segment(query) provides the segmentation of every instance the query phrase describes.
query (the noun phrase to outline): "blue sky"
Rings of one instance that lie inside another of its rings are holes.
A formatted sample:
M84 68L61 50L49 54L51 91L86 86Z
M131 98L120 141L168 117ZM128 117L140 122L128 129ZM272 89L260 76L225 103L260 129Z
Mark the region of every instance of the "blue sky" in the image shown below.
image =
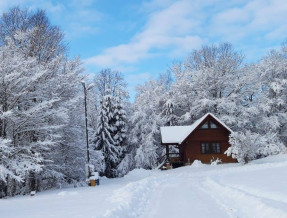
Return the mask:
M133 96L135 86L145 81L151 77L156 77L160 72L165 72L174 60L182 60L194 49L200 48L202 44L208 44L224 42L231 42L237 50L241 50L246 56L246 62L252 62L257 60L273 48L278 48L283 40L287 38L287 0L180 0L176 1L168 0L69 0L0 0L0 13L4 12L9 8L17 5L33 9L40 8L46 10L52 23L61 27L65 32L70 49L70 56L80 55L89 74L93 74L106 67L121 71L124 75L129 85L129 90Z

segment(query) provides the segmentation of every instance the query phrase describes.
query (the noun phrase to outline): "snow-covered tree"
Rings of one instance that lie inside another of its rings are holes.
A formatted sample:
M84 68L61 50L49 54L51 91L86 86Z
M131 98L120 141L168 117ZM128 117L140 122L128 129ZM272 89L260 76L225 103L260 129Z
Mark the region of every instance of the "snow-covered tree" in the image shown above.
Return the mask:
M184 111L180 111L182 123L193 121L208 112L212 112L221 118L223 121L232 126L237 122L236 118L240 112L243 105L243 100L250 95L248 88L247 90L248 81L245 80L245 72L242 67L243 56L238 52L228 43L224 43L217 46L203 46L201 49L193 51L186 61L180 64L175 64L172 69L175 73L176 81L171 89L174 93L174 103Z
M2 44L0 48L1 57L0 70L0 140L10 141L9 146L10 152L8 164L13 164L9 167L10 173L4 181L8 181L9 186L1 185L2 192L6 195L11 195L28 192L35 189L40 190L57 186L66 182L70 182L72 178L77 178L73 181L79 181L83 174L78 168L81 161L74 162L76 154L80 159L83 153L79 147L83 139L78 135L81 125L68 125L79 123L76 117L80 118L78 111L72 109L74 104L79 103L78 93L82 70L79 59L68 60L61 47L61 37L52 39L52 32L62 34L57 27L50 26L44 11L36 16L42 19L34 24L30 19L29 23L26 19L22 20L29 13L29 19L36 14L32 12L15 8L2 16L0 21L1 27L1 40ZM46 47L40 47L45 44L45 38L47 42ZM45 26L45 31L38 31ZM41 22L48 24L43 26ZM51 50L45 50L48 46ZM43 40L41 42L35 39ZM16 166L13 162L17 162Z
M259 81L261 88L259 99L258 98L260 112L259 123L258 127L263 134L271 130L274 133L278 134L278 136L287 147L287 138L286 134L287 130L287 107L286 103L287 97L287 57L286 44L283 43L281 50L273 50L256 65L253 70L260 73Z
M18 46L27 46L27 49L23 50L27 56L33 57L37 58L37 61L43 63L48 63L52 59L60 55L64 55L67 50L67 47L64 41L64 34L59 27L51 24L44 10L39 10L33 11L17 6L8 10L8 12L3 13L0 20L0 43L4 44L7 37L11 38ZM14 36L20 32L30 32L29 36L29 40L20 43Z
M35 93L31 91L34 86L46 72L44 69L37 65L37 61L33 58L26 58L14 41L9 38L7 38L5 45L0 48L0 52L2 56L0 66L0 138L2 142L6 142L6 146L0 148L6 150L2 152L4 153L8 152L7 147L8 146L10 155L7 157L11 160L4 162L9 165L5 165L3 161L3 167L8 168L10 172L9 175L13 178L18 178L17 181L21 181L28 170L35 170L39 171L42 167L42 155L35 149L40 146L44 148L49 140L52 144L51 140L42 139L38 142L33 141L30 134L35 128L34 122L38 123L38 128L41 130L48 128L42 121L46 114L37 113L48 108L57 100L39 102L39 104L35 104L33 100ZM18 38L14 36L21 41L22 36ZM7 140L11 142L7 145ZM5 178L5 182L10 178ZM15 164L18 160L20 163Z
M121 161L117 167L117 176L121 176L120 177L125 175L130 171L134 169L134 165L133 156L132 154L127 153Z
M123 100L127 100L129 96L128 91L127 93L126 87L127 85L122 73L118 71L112 70L109 68L101 70L99 73L97 73L94 78L94 81L96 92L101 97L105 95L106 89L107 88L109 88L112 96L115 97L120 93L120 95Z
M129 136L131 145L133 145L135 158L135 166L140 169L141 167L149 169L157 166L157 159L162 155L163 149L160 145L160 138L159 127L164 124L163 120L161 116L161 109L163 96L165 92L165 88L161 84L160 82L150 79L149 81L142 85L137 88L137 93L134 105L134 112L130 120L132 128Z
M162 111L162 115L165 120L167 126L171 126L175 125L177 118L177 116L175 114L175 106L172 99L169 99L164 103Z
M116 167L119 162L120 154L120 148L114 140L113 135L115 128L112 124L113 124L114 112L114 106L112 100L113 100L110 89L106 87L105 94L101 102L101 107L100 107L98 124L96 132L94 135L95 150L101 150L104 157L105 168L104 173L107 177L114 177Z
M124 146L124 143L126 139L126 123L127 121L126 112L122 103L121 95L120 92L119 92L114 99L114 108L113 117L114 125L113 138L117 146Z
M127 132L127 119L128 97L129 97L126 86L127 86L123 76L120 72L109 69L102 69L99 73L95 75L94 80L95 88L93 93L89 96L95 106L90 113L91 120L94 124L90 126L93 132L98 132L98 127L103 123L101 119L103 115L102 110L103 103L104 103L107 96L107 92L110 94L108 94L110 105L110 115L107 121L110 129L109 133L112 139L113 140L109 143L116 147L116 151L117 160L114 160L112 164L108 163L110 169L104 170L107 166L107 158L101 158L99 156L106 157L106 155L101 148L95 155L100 158L94 158L94 162L98 167L95 168L98 170L104 172L110 171L108 176L112 177L122 173L117 172L117 166L125 156L127 151L126 130ZM108 162L112 162L109 159Z
M246 133L240 132L235 132L230 135L230 139L229 141L231 145L225 153L227 155L237 159L241 163L247 163L251 160L255 159L259 157L264 157L270 155L277 154L286 151L286 147L282 144L274 134L270 133L264 136L257 133L253 133L249 131L244 132Z

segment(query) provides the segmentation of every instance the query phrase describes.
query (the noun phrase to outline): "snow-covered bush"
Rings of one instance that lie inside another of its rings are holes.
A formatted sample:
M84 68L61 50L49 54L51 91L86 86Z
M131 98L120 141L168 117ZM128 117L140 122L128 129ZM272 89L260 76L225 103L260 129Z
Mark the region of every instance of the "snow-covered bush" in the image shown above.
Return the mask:
M244 132L235 132L230 135L229 141L231 145L224 153L237 159L241 163L247 163L251 160L257 158L280 153L286 151L286 147L280 141L276 135L269 133L263 136L257 133L253 133L249 131Z
M258 139L260 139L260 135L252 133L249 130L245 133L239 132L235 132L230 135L230 137L229 141L231 146L224 152L229 156L232 156L232 158L236 158L240 163L248 163L248 161L253 159L256 157L256 153L255 148L258 144Z
M214 165L212 166L217 165L222 162L222 160L218 158L214 159L214 156L210 161L211 165Z

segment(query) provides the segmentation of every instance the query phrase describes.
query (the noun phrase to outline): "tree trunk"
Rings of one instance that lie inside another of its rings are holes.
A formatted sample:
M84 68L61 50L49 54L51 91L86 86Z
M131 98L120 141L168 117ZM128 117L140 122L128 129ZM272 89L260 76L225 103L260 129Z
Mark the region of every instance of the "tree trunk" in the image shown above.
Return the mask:
M35 191L36 189L36 177L35 172L31 171L29 177L29 181L30 179L29 184L30 188L29 186L30 191Z

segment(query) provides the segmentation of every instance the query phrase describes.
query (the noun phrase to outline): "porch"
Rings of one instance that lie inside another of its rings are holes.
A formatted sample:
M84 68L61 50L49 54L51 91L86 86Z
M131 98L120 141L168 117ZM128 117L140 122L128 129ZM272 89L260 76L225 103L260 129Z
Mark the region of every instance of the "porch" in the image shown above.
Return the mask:
M181 152L181 150L178 145L172 145L177 147L176 150L178 151L175 151L175 149L172 149L172 151L170 151L170 145L165 145L166 147L166 153L159 159L158 164L159 166L160 164L160 168L168 163L174 168L180 167L184 165L184 161L183 152Z

